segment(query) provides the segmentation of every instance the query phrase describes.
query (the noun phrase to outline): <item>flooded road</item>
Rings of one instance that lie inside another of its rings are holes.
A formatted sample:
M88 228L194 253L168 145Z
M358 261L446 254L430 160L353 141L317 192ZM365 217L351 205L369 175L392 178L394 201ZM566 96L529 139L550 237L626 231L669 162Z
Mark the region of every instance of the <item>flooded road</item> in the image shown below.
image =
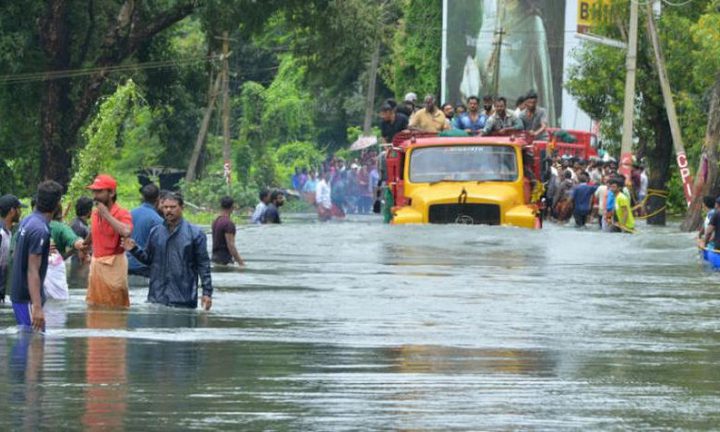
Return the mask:
M3 430L69 429L128 430L214 429L231 430L502 430L713 429L720 423L720 275L701 272L691 235L677 233L677 228L645 229L633 237L550 226L539 232L508 228L459 226L385 226L373 218L357 218L348 222L323 225L298 221L283 226L238 228L239 250L248 262L247 270L214 272L215 301L211 313L163 308L143 303L147 291L138 286L130 291L132 307L128 312L88 311L84 303L84 289L72 289L69 304L49 306L55 323L43 337L24 338L17 334L10 307L0 307L0 420Z

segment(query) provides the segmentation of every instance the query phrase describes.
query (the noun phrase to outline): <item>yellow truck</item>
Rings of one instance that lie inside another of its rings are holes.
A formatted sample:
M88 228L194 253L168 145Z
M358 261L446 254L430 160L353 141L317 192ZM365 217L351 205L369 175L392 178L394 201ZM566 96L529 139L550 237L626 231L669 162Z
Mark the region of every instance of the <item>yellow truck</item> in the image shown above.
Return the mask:
M403 134L396 136L392 146L385 151L387 183L393 204L391 210L391 224L474 224L515 226L534 229L541 228L542 224L539 208L540 193L533 187L539 184L534 177L532 147L523 137L459 137L417 136L413 134Z

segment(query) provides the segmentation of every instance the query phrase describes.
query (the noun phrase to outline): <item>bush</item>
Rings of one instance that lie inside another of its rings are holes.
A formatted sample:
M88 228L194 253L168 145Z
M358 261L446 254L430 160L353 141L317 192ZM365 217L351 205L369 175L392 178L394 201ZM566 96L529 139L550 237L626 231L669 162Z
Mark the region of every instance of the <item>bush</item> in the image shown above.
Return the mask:
M208 211L214 211L219 208L219 202L221 198L227 195L231 196L235 200L237 208L244 209L253 208L257 202L258 190L250 187L242 187L236 184L232 184L230 188L227 186L222 176L213 175L215 176L208 176L200 180L196 180L188 184L182 181L180 186L188 209Z
M296 168L302 169L303 168L311 169L320 166L325 158L323 152L316 148L314 144L309 142L291 142L280 147L274 156L275 162L275 173L276 177L283 186L290 187L290 180Z

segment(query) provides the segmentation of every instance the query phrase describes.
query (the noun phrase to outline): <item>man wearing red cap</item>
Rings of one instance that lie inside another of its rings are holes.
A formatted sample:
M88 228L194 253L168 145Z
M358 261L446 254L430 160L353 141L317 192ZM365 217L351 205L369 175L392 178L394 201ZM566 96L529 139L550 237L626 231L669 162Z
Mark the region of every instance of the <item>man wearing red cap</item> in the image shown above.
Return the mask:
M93 191L93 198L96 204L96 208L91 217L91 234L86 243L92 243L93 254L90 269L86 302L90 305L117 307L129 307L128 276L128 264L124 249L120 244L122 238L128 238L132 232L132 219L130 213L116 204L116 193L117 183L111 175L99 174L87 188Z

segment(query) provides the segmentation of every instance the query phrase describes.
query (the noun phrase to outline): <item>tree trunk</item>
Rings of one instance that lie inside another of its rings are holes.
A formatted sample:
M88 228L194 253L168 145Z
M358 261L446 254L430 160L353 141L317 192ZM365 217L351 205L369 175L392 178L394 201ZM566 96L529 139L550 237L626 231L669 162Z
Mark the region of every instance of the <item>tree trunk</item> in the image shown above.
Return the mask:
M648 183L649 189L666 190L666 184L670 177L670 167L672 162L673 146L671 131L669 122L662 106L655 107L654 124L655 145L648 153L649 174L648 179ZM666 205L666 198L655 195L653 195L648 198L646 205L646 212L650 215L657 212L657 214L647 219L648 225L655 225L664 226L666 223L666 210L658 211Z
M681 226L682 230L688 232L699 230L703 222L703 197L707 195L717 196L718 190L718 183L720 179L718 175L718 147L720 143L720 73L711 89L711 95L706 134L698 169L696 173L693 190L693 199L687 215Z
M52 179L66 185L69 180L69 169L71 159L69 149L66 145L67 141L67 120L66 115L72 107L69 97L70 79L57 79L45 82L42 94L42 103L40 109L42 136L42 148L40 160L40 166L43 179ZM68 39L67 14L67 2L63 0L53 0L48 3L46 15L40 20L40 41L42 48L48 59L46 70L51 71L70 69L70 48Z

